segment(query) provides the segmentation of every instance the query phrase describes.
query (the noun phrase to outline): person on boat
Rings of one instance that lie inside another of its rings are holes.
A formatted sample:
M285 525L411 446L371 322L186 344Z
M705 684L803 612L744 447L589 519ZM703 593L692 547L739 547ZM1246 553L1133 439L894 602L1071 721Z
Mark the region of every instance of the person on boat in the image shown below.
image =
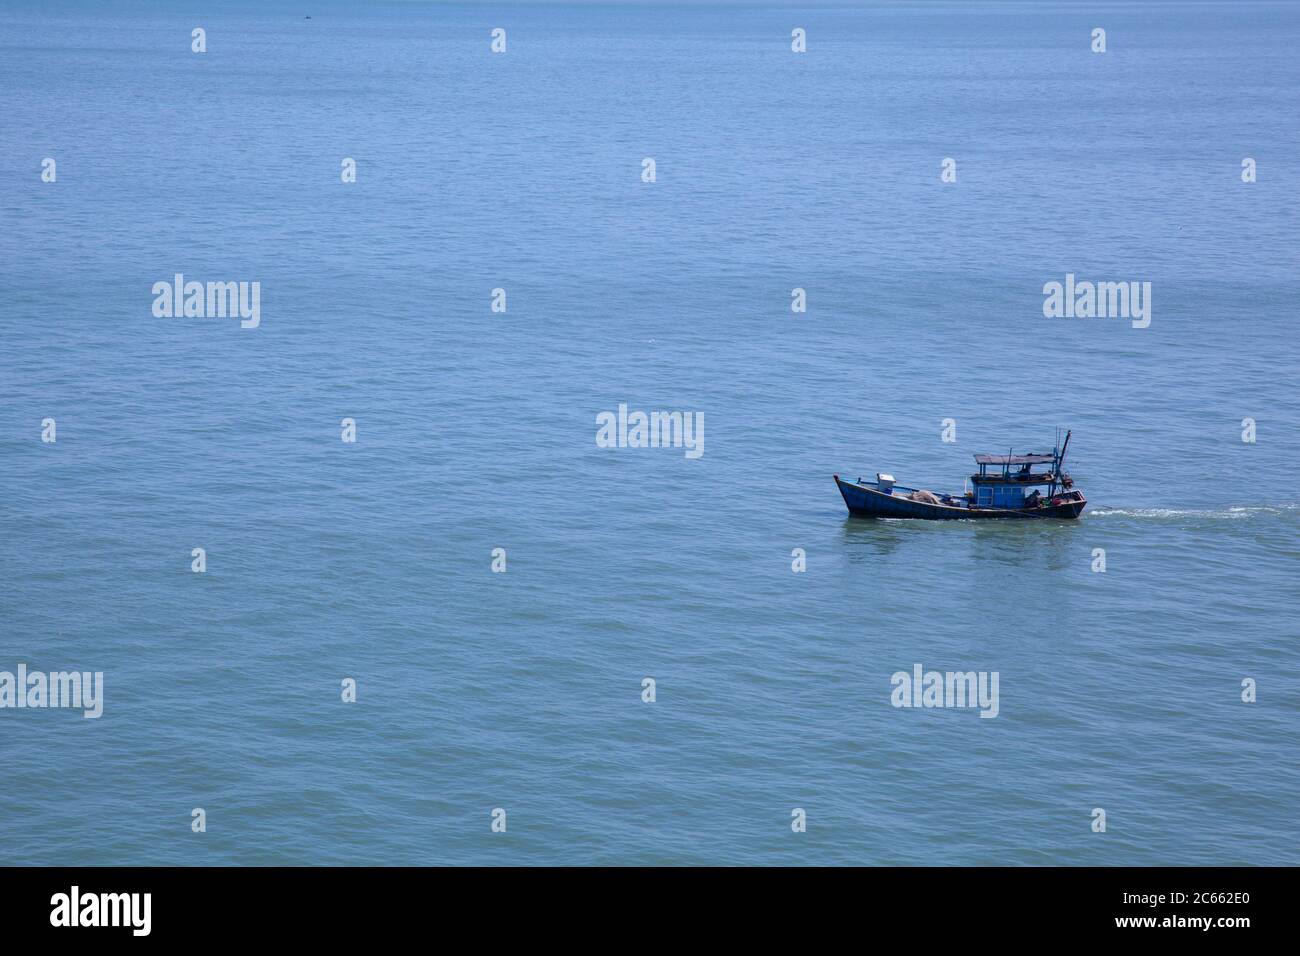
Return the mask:
M1040 506L1042 496L1039 490L1035 489L1025 499L1025 508L1035 508Z

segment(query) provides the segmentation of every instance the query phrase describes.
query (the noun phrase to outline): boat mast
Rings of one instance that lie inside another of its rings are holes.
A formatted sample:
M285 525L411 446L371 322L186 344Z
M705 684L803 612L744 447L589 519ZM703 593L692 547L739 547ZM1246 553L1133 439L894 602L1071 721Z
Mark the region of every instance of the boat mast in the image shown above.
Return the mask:
M1055 478L1060 481L1063 475L1063 465L1072 431L1067 429L1067 435L1058 455L1055 470ZM1055 493L1054 484L1051 493Z

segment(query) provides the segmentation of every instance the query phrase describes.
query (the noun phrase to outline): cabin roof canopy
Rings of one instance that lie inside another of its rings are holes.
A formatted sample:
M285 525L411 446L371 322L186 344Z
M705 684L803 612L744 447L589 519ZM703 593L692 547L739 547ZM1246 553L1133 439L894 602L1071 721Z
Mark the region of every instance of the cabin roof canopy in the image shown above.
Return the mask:
M1055 459L1052 454L1000 455L977 454L973 457L978 465L1016 465L1052 463Z

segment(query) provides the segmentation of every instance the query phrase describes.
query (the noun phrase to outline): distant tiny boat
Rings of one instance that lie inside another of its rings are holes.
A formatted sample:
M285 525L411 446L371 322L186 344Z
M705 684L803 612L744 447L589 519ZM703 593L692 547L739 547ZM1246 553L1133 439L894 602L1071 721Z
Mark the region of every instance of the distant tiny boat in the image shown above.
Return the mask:
M1000 519L1077 518L1087 503L1081 491L1073 490L1073 480L1062 469L1071 434L1067 430L1064 445L1048 454L998 455L978 454L974 456L980 472L969 477L970 490L960 495L946 495L897 485L892 475L877 472L876 482L834 478L851 515L861 517L907 518L936 520L971 519ZM1045 471L1033 471L1039 465L1049 466Z

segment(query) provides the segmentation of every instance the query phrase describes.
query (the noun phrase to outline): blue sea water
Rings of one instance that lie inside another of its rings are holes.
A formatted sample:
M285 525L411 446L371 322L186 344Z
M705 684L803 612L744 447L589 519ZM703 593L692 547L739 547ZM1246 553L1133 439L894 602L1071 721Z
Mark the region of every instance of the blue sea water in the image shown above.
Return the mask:
M1300 9L1287 3L915 3L785 6L79 2L17 0L0 12L0 669L103 671L105 712L0 709L0 860L12 864L1300 864L1300 724L1297 346ZM974 452L1051 447L1056 425L1073 427L1070 469L1091 503L1078 523L875 522L848 518L830 476L891 472L907 485L959 491ZM704 412L704 452L596 447L596 415L619 406ZM153 283L173 277L261 282L261 323L153 316ZM1152 323L1043 317L1043 288L1065 278L1152 282ZM892 673L923 668L1000 674L1000 713L891 707ZM791 53L793 28L807 30L808 53ZM357 182L341 183L342 158L357 160ZM1090 51L1092 28L1107 30L1107 52ZM206 29L207 53L190 52L193 28Z

